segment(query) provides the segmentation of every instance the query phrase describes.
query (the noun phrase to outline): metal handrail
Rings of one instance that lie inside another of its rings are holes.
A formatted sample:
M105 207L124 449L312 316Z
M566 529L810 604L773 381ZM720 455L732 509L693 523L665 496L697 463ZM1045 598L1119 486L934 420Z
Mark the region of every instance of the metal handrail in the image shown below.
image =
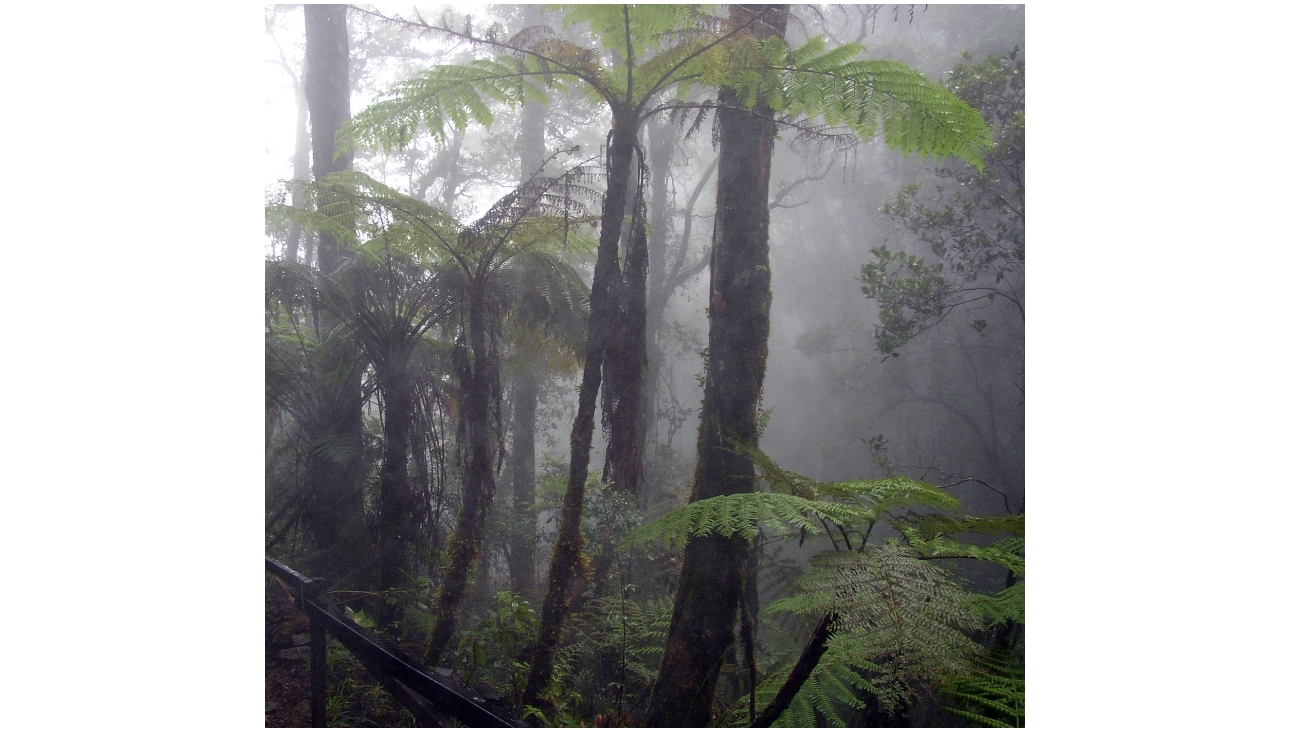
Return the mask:
M502 707L431 672L356 623L340 614L323 592L325 581L309 578L274 559L266 556L266 569L290 584L297 594L299 605L310 619L311 645L311 713L314 727L326 727L325 701L326 691L325 636L329 631L422 722L434 722L431 712L448 715L471 727L530 727L525 723ZM429 707L422 705L416 696L408 696L408 691L423 698Z

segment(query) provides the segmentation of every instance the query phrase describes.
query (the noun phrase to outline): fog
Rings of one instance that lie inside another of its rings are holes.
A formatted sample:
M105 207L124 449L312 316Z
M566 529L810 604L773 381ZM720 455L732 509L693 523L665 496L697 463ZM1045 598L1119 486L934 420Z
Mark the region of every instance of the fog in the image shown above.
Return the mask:
M819 128L809 115L781 115L771 157L769 197L770 330L759 414L760 451L778 467L826 486L906 476L957 500L963 516L1022 518L1025 502L1024 76L1024 6L795 6L783 36L788 47L862 43L859 58L894 61L1003 111L981 110L997 137L979 172L962 159L906 152L882 135ZM693 491L709 341L709 259L714 242L718 114L702 109L716 94L696 86L671 99L679 109L653 117L639 128L640 159L655 167L640 198L650 206L642 485L623 502L596 479L606 461L608 424L597 409L586 529L596 571L608 571L611 549L628 544L628 530L685 506ZM536 571L530 584L518 579L514 542L528 524L516 465L520 379L530 365L512 339L501 344L493 474L496 486L479 560L461 604L458 629L498 652L494 596L513 596L535 630L566 495L582 365L551 366L540 374L536 416ZM437 406L424 405L428 440L403 468L434 517L419 516L403 567L413 599L406 610L359 601L348 604L395 640L441 659L458 680L496 691L520 713L522 682L500 670L474 668L458 644L435 648L428 626L445 626L446 538L468 521L467 426L456 425L469 380L446 369L433 376ZM496 55L480 38L518 40L535 18L549 28L546 43L594 48L600 40L586 22L562 25L563 9L484 5L392 7L348 11L350 109L355 118L428 69ZM438 138L423 123L400 145L356 145L352 169L467 226L493 213L495 203L532 177L524 158L526 105L487 99L489 119L450 120ZM299 154L306 27L298 5L266 8L266 204L272 212L264 240L271 280L298 240L294 265L318 270L325 227L313 231L291 181L312 179ZM338 565L319 548L308 511L289 506L312 488L300 444L312 439L299 416L271 404L266 417L266 501L269 551L318 572ZM581 93L551 92L538 128L548 177L587 163L605 191L611 108ZM638 601L634 621L657 607L661 617L649 641L662 641L682 554L651 548L617 555L617 589L596 582L571 609L584 639L607 591L620 598L624 668L627 662L627 597ZM641 677L601 696L593 659L570 660L568 681L587 693L557 702L563 722L634 723L642 719L662 645L642 655ZM364 420L363 513L377 526L388 485L392 387L374 365L360 364ZM752 601L762 607L788 595L813 556L842 544L821 517L822 528L774 535L765 528L754 543L763 560ZM933 681L919 677L896 704L870 697L867 710L847 709L847 722L949 724ZM811 631L807 619L765 617L758 661L784 674ZM992 595L1014 584L1003 564L952 556L944 564L966 589ZM596 247L569 247L558 254L592 287ZM901 540L902 522L871 521L872 545ZM749 691L728 665L717 693L733 704ZM1006 646L1024 659L1024 630L1009 622ZM425 330L445 353L462 330ZM347 572L355 596L392 588L355 578ZM1004 647L994 627L973 639ZM580 235L593 243L599 226L583 222ZM969 534L963 544L989 546L993 539ZM605 52L608 68L622 67L622 54ZM359 243L381 239L360 226ZM285 323L291 303L271 313ZM585 207L598 214L601 202L592 195ZM849 550L857 536L839 528Z

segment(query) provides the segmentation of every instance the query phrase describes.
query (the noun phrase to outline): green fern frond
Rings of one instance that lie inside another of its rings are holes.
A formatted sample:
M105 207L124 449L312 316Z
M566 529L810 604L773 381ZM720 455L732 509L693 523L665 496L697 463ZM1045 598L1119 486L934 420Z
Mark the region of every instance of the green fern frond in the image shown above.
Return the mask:
M1025 703L1024 658L997 650L976 660L970 672L950 679L944 685L944 694L958 703L961 707L941 707L942 712L972 722L981 727L1025 727Z
M541 87L524 80L529 71L522 59L501 55L492 59L477 59L464 66L446 65L436 66L413 78L396 85L379 100L355 115L337 136L337 152L351 151L357 146L377 148L389 153L392 149L405 149L423 129L439 144L445 144L448 125L464 130L472 118L487 128L494 119L489 102L514 106L527 99L546 102Z
M814 535L822 531L817 519L824 518L843 524L854 521L859 513L856 508L843 504L807 499L793 495L772 493L746 493L720 496L689 503L635 529L628 537L628 545L639 545L656 540L682 549L691 537L717 534L728 537L736 535L751 540L758 534L759 526L774 534L781 535L805 531Z
M992 562L1003 566L1016 575L1024 575L1025 559L1013 549L1009 549L1019 538L1010 538L1003 548L998 544L983 546L962 542L949 537L939 536L929 539L923 537L916 526L896 523L895 528L905 537L911 548L923 557L932 558L972 558Z
M782 468L761 451L736 445L735 450L751 459L758 473L772 492L795 495L814 500L826 497L857 502L860 522L875 522L885 514L896 509L918 506L955 511L961 510L961 502L940 487L901 476L842 482L820 482Z
M974 595L970 603L971 607L979 613L989 626L1003 624L1010 621L1019 624L1025 624L1025 601L1024 580L1020 580L995 595L983 594Z
M1024 538L1025 518L1024 513L1020 515L984 516L967 516L929 515L922 518L918 525L919 533L926 539L958 533L970 533L990 536L1001 534L1009 534Z

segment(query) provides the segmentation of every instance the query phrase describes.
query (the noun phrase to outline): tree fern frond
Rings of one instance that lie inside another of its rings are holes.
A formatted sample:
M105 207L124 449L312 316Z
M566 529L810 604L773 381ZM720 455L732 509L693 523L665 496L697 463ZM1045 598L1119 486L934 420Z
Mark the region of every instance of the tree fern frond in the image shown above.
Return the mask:
M837 503L805 499L794 495L770 493L744 493L719 496L690 503L635 529L628 538L628 545L637 545L656 540L681 548L694 536L717 534L728 537L735 535L751 540L758 532L759 526L780 535L805 531L814 535L822 531L817 520L823 518L845 524L856 519L858 512L854 507Z
M947 681L943 687L944 694L954 700L961 707L942 707L940 711L972 722L982 727L1025 727L1025 703L1024 658L997 649L989 654L978 658L970 671Z
M477 59L464 66L446 65L436 66L395 86L381 99L360 112L342 128L337 137L337 152L351 151L357 146L380 148L388 154L392 149L405 149L423 129L440 145L445 144L448 125L463 130L472 118L487 128L494 120L489 101L513 107L526 99L545 101L541 87L522 80L528 71L523 60L510 56L499 56L492 59Z
M980 594L973 596L969 604L977 611L990 626L1003 624L1009 621L1019 624L1025 624L1025 594L1024 589L1025 583L1024 579L1017 582L994 595Z
M924 557L933 558L973 558L996 563L1003 566L1016 575L1024 575L1025 559L1013 550L999 547L998 544L986 546L974 545L942 536L926 539L920 534L916 526L896 523L895 527L905 537L912 549Z

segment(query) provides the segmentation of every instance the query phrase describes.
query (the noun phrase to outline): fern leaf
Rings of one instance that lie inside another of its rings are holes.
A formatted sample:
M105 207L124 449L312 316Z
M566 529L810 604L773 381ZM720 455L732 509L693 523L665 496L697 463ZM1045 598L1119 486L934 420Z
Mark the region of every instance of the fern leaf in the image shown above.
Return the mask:
M856 508L843 504L813 500L786 494L766 493L746 493L719 496L690 503L635 529L629 536L627 545L638 545L657 540L682 549L692 536L717 534L728 537L736 535L750 540L757 535L759 526L779 535L794 533L803 530L814 535L821 531L817 519L824 518L843 524L854 521L859 513Z

